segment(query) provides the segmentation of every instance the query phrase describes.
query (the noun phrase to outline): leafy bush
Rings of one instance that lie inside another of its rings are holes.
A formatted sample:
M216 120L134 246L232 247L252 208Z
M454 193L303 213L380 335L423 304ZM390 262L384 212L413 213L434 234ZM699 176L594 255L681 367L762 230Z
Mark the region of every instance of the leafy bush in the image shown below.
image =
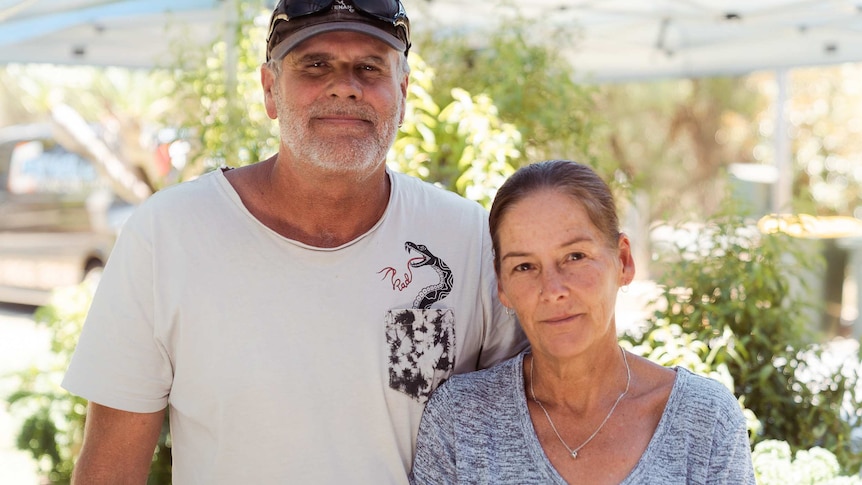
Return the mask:
M18 391L7 398L12 414L22 417L23 423L17 438L17 447L30 452L37 462L39 472L54 484L66 484L70 481L73 465L82 445L87 401L71 394L61 388L60 384L72 355L92 299L93 288L86 282L78 286L56 291L49 305L38 308L33 317L38 324L48 326L51 337L52 360L43 368L33 368L20 373L21 384ZM170 444L168 436L168 424L166 419L153 460L148 485L170 484Z
M642 352L658 352L659 360L680 347L694 351L710 372L725 368L733 378L733 391L758 418L761 427L752 436L753 442L774 439L786 441L794 451L818 446L831 450L847 470L858 471L862 460L862 454L851 446L851 428L861 421L860 399L857 395L858 366L830 369L821 365L822 347L818 345L818 308L807 282L819 264L816 247L812 249L812 242L791 238L782 234L762 235L742 216L723 212L695 230L677 227L685 242L672 245L658 259L664 263L665 272L658 279L663 293L655 302L654 318L644 332L634 332L626 338L636 347L643 346Z
M451 90L453 101L441 109L434 100L433 80L436 73L414 52L410 57L411 77L408 89L405 119L392 150L388 152L387 162L399 171L416 176L489 206L497 189L514 170L521 153L521 134L514 125L502 122L492 99L486 95L472 95L459 87Z

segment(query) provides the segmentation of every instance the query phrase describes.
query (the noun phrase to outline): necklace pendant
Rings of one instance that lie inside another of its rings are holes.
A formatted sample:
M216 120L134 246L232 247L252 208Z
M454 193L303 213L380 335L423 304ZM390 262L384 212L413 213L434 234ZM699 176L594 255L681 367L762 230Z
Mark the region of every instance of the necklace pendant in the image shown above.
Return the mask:
M571 450L571 455L572 459L576 459L578 455L578 454L577 450L573 450L572 452Z

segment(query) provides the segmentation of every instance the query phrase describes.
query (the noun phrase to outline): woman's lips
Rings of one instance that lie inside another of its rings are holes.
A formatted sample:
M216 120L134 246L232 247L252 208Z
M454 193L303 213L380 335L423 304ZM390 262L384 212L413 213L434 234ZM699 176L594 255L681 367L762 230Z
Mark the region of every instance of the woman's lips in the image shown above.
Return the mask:
M543 323L551 325L559 325L572 322L580 315L577 314L569 314L565 315L561 315L547 318L541 320Z

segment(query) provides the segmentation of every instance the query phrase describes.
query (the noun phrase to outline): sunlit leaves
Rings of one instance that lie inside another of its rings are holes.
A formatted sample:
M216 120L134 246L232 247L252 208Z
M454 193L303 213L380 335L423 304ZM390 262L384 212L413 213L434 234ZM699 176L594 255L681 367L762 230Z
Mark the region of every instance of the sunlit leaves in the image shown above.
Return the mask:
M388 162L399 171L418 176L488 206L505 177L513 172L520 156L521 135L516 127L501 120L493 100L487 95L472 95L462 88L451 89L452 102L440 110L433 96L434 71L426 65L418 53L411 56L411 83L409 87L405 120L395 144L388 156Z

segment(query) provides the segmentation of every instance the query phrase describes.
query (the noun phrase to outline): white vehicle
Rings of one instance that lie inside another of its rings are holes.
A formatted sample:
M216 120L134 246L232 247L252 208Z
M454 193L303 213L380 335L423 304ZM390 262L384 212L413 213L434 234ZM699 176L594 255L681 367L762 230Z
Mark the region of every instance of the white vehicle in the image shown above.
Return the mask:
M112 248L120 226L134 206L117 197L89 160L65 148L55 140L51 124L16 125L0 130L0 301L28 305L44 305L55 288L78 284L86 278L98 277Z

